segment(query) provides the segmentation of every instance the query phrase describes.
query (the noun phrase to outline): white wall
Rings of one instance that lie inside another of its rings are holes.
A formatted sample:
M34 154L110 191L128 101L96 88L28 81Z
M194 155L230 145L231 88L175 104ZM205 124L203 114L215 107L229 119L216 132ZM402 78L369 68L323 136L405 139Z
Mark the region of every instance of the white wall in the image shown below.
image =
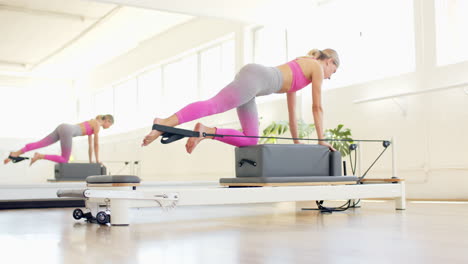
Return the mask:
M341 123L352 130L354 138L365 139L396 138L398 176L407 179L408 198L419 198L468 199L468 174L468 140L466 136L468 129L468 96L461 88L445 90L398 98L355 104L353 101L365 98L370 94L391 94L391 90L397 87L418 87L414 83L414 79L409 76L373 82L363 85L350 86L330 91L324 95L325 114L325 127L333 127ZM383 177L391 174L389 150L370 172L370 177ZM380 144L366 142L363 146L363 167L367 168L378 154L382 148ZM311 120L312 116L308 112L304 112L307 120ZM464 67L453 66L455 71L462 71ZM311 106L309 100L305 108Z
M431 15L434 11L432 2L415 1L416 49L416 72L376 81L344 87L326 92L323 97L325 108L325 127L333 127L340 123L351 128L354 138L366 139L371 138L387 138L394 137L396 140L398 176L407 179L407 198L434 199L468 199L468 140L466 136L468 131L468 93L463 89L468 87L468 62L438 67L435 60L436 49L435 40L435 28L427 26L436 24ZM381 177L390 175L390 153L387 153L369 175L373 177ZM368 143L364 147L363 167L367 168L382 148ZM313 119L309 110L311 106L310 93L304 93L304 115L308 121ZM358 103L353 102L371 98L376 98L397 95L395 98ZM422 92L420 94L404 96L404 93ZM444 89L458 84L463 84L451 89ZM442 90L430 91L438 88Z
M4 185L15 184L31 184L47 182L47 179L54 179L54 164L50 162L39 162L30 167L28 160L22 162L14 164L10 163L6 165L0 165L0 184ZM24 146L25 144L34 140L38 140L38 138L16 138L13 137L9 138L0 138L0 143L2 156L2 160L8 156L9 151L18 149ZM48 153L60 153L60 148L56 145L40 150ZM33 156L29 154L25 156Z

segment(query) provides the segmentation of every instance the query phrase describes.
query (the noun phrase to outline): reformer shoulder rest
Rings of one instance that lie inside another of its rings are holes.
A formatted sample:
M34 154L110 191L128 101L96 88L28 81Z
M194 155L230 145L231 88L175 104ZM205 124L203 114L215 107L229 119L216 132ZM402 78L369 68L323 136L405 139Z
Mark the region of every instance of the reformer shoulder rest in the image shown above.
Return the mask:
M85 181L89 184L101 184L120 183L140 183L141 179L137 176L131 175L114 175L110 176L106 175L97 175L93 176L88 176Z
M93 186L95 187L100 186L104 187L121 186L135 186L140 184L141 180L138 176L130 175L114 175L110 176L106 175L95 175L93 176L88 176L86 179L87 186ZM67 197L84 198L86 197L85 192L89 189L64 189L57 191L57 197Z

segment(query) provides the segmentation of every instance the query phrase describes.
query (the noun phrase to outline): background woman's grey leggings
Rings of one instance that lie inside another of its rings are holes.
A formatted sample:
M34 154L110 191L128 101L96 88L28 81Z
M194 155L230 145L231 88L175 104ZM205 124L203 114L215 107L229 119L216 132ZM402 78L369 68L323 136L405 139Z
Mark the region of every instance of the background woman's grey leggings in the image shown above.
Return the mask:
M60 140L61 148L61 155L45 155L44 158L45 159L60 163L64 163L68 162L71 154L72 144L72 138L76 136L81 136L82 134L81 128L79 125L65 124L61 124L51 133L47 136L41 140L37 142L27 144L27 145L21 149L24 153L32 150L48 146Z

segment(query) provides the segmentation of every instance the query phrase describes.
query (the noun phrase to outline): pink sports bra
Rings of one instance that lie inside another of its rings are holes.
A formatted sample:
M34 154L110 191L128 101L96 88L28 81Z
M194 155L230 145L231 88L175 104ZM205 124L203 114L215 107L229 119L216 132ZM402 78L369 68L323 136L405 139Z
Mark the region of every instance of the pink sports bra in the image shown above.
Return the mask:
M287 63L290 68L291 68L292 74L292 80L291 87L288 93L295 92L303 88L312 82L311 81L310 79L309 81L302 71L301 66L297 63L296 59L293 60ZM314 59L316 58L312 58L310 59Z
M93 130L91 126L88 121L85 121L83 124L85 128L86 132L86 135L90 135L93 134Z

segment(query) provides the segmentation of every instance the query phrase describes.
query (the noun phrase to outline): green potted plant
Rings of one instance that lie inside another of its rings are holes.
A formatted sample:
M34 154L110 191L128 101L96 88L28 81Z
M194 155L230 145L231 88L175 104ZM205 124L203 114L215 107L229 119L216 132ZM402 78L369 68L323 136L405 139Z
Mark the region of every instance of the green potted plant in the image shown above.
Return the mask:
M338 151L340 151L343 158L347 156L350 152L350 146L353 142L351 136L352 136L351 132L349 128L343 128L344 126L343 124L339 124L336 128L332 129L326 129L324 134L326 139L333 139L346 140L344 141L329 141L332 146Z
M324 132L325 138L330 139L334 139L345 140L347 141L329 141L330 143L336 150L341 152L342 157L346 157L350 153L349 146L353 143L351 138L352 134L349 128L344 128L344 124L339 124L336 128L330 129L326 129ZM289 131L289 123L285 121L281 121L277 122L274 121L264 129L262 136L267 137L279 137L283 135ZM299 138L310 138L315 130L315 124L308 124L301 120L298 120L298 133ZM264 138L260 140L260 144L273 144L277 143L277 138Z

